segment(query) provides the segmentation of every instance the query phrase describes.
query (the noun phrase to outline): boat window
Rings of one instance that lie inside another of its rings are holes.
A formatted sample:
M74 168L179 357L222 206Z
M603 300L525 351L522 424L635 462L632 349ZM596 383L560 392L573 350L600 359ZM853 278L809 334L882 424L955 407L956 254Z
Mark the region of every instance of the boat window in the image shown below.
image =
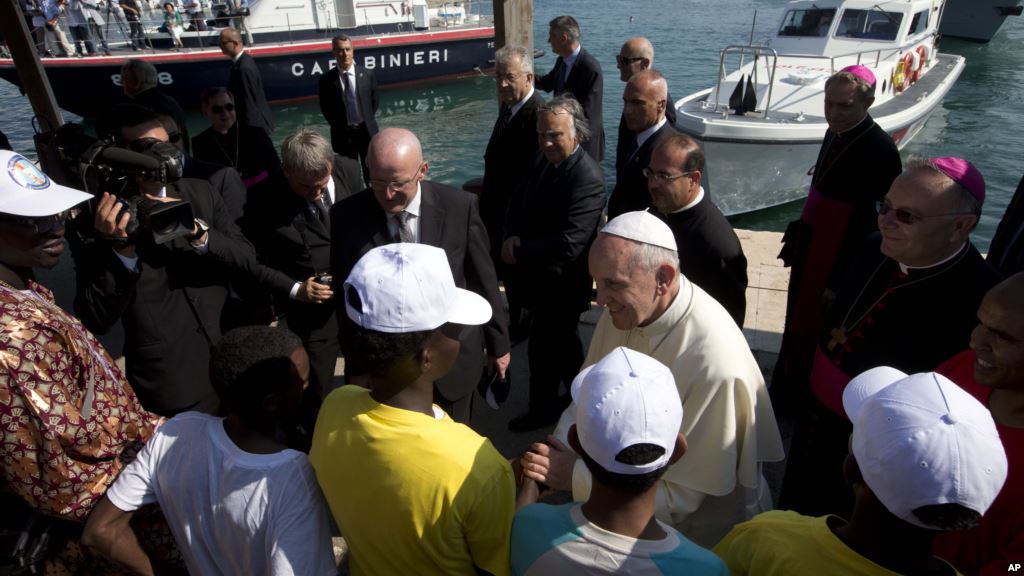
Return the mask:
M868 10L849 9L843 11L836 35L842 37L862 39L885 40L895 40L904 16L901 12L883 11L878 9Z
M803 37L826 37L832 25L835 14L835 9L803 9L788 11L784 18L778 36Z
M925 9L914 14L910 26L909 35L915 35L924 32L928 25L928 16L929 10Z

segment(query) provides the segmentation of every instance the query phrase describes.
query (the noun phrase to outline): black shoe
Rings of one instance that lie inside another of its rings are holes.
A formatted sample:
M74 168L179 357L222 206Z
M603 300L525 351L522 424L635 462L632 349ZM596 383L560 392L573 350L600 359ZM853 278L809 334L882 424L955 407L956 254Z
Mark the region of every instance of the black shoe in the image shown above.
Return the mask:
M546 413L529 411L512 419L508 424L508 428L511 432L518 433L526 432L553 425L559 420L560 414L556 412Z

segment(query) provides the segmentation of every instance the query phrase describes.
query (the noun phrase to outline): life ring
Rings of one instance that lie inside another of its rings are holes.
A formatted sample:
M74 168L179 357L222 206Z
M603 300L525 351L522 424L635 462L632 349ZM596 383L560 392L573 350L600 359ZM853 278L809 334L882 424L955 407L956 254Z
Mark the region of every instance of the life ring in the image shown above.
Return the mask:
M911 77L913 69L913 57L912 53L908 53L898 62L893 81L896 88L897 92L902 92L910 86L911 82Z
M913 74L912 82L916 82L919 80L928 59L928 49L923 45L916 47L915 53L918 61Z

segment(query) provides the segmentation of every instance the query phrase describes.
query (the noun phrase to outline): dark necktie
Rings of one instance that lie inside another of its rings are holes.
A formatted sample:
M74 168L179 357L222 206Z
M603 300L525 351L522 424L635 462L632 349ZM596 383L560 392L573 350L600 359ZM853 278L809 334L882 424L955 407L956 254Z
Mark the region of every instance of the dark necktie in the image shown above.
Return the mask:
M345 72L343 75L345 79L345 99L347 120L350 125L356 125L362 122L361 114L358 107L357 97L353 79L352 72Z
M394 216L396 224L397 233L393 239L394 242L409 243L415 243L415 237L410 220L412 215L408 212L404 210Z
M312 203L316 215L318 219L325 228L325 229L330 230L330 218L329 211L332 204L329 194L325 189L318 200Z
M494 134L496 137L501 135L508 126L512 116L511 107L505 107L496 123L494 130Z

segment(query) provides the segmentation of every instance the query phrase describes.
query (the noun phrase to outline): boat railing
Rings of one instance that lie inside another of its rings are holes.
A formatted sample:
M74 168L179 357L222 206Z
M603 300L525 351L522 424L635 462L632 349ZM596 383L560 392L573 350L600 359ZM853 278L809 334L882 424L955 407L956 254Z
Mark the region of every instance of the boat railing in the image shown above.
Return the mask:
M719 75L715 93L714 111L720 111L720 95L722 82L727 76L725 68L726 58L732 53L740 56L740 69L745 57L750 54L756 59L751 74L757 74L757 62L760 57L771 58L772 62L769 72L768 90L763 110L763 117L768 120L771 109L771 100L777 64L780 58L799 59L814 59L829 60L830 75L836 73L836 60L846 60L856 57L856 64L862 64L873 55L874 61L873 66L877 68L883 60L891 56L900 54L907 49L919 44L923 41L927 42L934 34L920 38L915 38L912 42L908 42L895 46L888 46L831 55L813 54L785 53L780 54L774 49L766 45L729 45L720 52Z
M725 60L730 53L735 53L739 55L742 61L749 54L753 56L755 62L752 73L756 73L757 67L756 63L760 57L772 57L772 64L769 73L768 91L764 111L764 116L767 120L770 108L772 89L779 55L772 47L760 45L729 45L720 52L719 75L715 93L715 111L720 110L720 99L721 85L726 76L725 65Z

